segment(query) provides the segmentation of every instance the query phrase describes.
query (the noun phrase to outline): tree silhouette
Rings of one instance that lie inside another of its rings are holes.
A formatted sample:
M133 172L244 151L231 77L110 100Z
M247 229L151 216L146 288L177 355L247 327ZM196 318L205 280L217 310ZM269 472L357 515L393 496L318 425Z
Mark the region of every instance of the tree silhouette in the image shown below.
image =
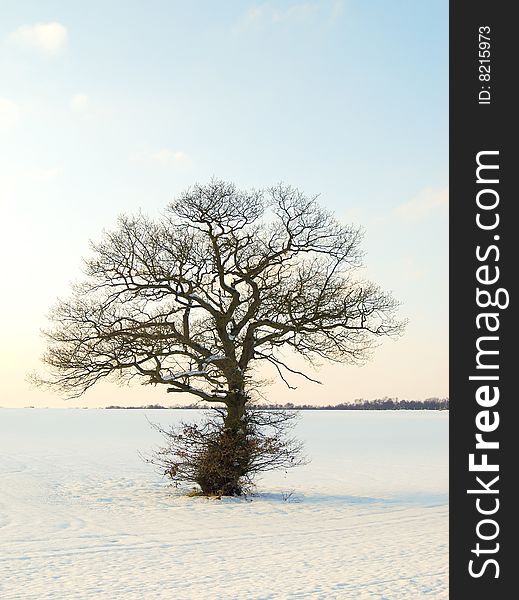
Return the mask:
M356 277L362 258L360 249L361 233L358 228L341 224L312 198L291 187L280 185L266 190L240 191L231 183L213 180L207 185L194 185L168 206L160 221L141 215L120 217L117 230L105 233L102 242L93 245L93 256L85 261L85 280L74 286L71 297L58 303L50 315L53 326L45 333L49 346L42 360L50 367L50 376L38 381L57 388L72 398L79 396L104 377L124 381L139 377L146 383L165 385L169 393L188 393L213 406L222 406L220 429L211 428L211 443L204 446L226 447L223 470L229 485L198 482L206 492L240 493L242 480L250 470L251 440L257 440L258 426L252 427L252 392L258 380L253 366L268 362L290 388L293 375L316 381L309 373L296 368L287 356L301 355L310 363L321 360L355 363L365 360L378 337L399 334L403 325L394 318L397 302L373 283ZM288 453L287 463L298 462Z

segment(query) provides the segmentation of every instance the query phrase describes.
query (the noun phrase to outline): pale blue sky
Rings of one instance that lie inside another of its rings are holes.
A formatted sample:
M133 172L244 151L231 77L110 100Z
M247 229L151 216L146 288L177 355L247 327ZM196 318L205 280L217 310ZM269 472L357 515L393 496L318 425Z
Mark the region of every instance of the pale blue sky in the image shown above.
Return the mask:
M367 367L324 367L325 388L303 383L290 394L277 384L268 390L271 401L333 402L387 395L418 399L448 393L447 267L448 105L448 3L444 0L410 1L394 0L251 2L97 1L0 0L0 196L2 204L2 313L1 405L67 405L49 392L31 390L23 377L36 366L43 346L38 331L55 296L66 294L69 281L80 277L80 257L88 251L88 239L98 238L103 227L110 227L119 213L141 209L154 216L178 193L195 181L204 182L212 176L233 180L242 187L263 187L283 180L311 194L321 193L321 202L342 218L365 226L368 274L403 301L402 314L410 320L406 335L397 342L386 341ZM168 402L169 398L159 389L118 390L103 386L79 402L84 404Z

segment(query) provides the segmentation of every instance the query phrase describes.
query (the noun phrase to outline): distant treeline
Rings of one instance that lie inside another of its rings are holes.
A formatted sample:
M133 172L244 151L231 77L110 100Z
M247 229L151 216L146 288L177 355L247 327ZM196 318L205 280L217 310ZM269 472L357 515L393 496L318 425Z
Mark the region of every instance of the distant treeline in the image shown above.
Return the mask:
M383 397L385 398L370 400L358 399L351 403L341 403L333 405L322 405L318 406L306 404L296 405L292 403L278 404L264 404L258 405L260 408L268 410L284 409L301 410L449 410L449 398L429 398L423 401L409 400L401 400L397 398ZM205 405L196 404L169 406L164 406L157 404L142 406L122 406L112 405L104 408L109 409L201 409L208 407Z

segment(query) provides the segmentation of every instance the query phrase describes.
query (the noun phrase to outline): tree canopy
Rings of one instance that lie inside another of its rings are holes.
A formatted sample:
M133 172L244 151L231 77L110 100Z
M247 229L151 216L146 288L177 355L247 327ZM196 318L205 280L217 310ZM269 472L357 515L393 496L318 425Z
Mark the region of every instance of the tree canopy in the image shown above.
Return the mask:
M49 346L42 360L50 367L50 376L42 380L71 397L78 397L104 377L125 381L137 377L148 384L164 384L169 392L189 393L205 401L228 403L233 392L245 393L255 380L250 368L263 362L270 363L288 386L291 373L313 378L292 366L281 349L287 349L311 362L326 360L353 363L365 360L378 337L399 334L403 324L394 317L398 302L376 285L358 276L362 261L360 228L340 223L313 198L289 186L280 185L264 190L240 191L231 183L213 181L188 189L167 207L160 220L142 215L120 217L116 230L105 232L102 241L92 244L92 256L85 261L85 279L74 286L71 297L58 302L51 313L52 327L45 332Z
M308 373L296 368L290 357L300 355L310 363L321 360L355 363L365 359L378 338L397 334L403 325L395 319L396 301L374 284L359 277L361 232L357 227L341 224L315 201L292 187L281 185L264 190L240 191L231 183L213 180L207 185L194 185L169 205L159 220L142 215L120 217L116 230L106 232L100 242L92 245L92 256L85 261L85 279L74 286L70 298L58 302L50 316L52 325L45 333L49 346L42 360L50 367L50 376L38 380L76 398L105 377L125 382L139 377L146 384L164 384L169 392L190 394L214 407L213 416L201 424L185 424L163 431L167 444L152 460L176 483L195 482L205 494L241 495L258 472L304 464L300 443L289 435L295 414L289 411L265 412L251 404L253 388L260 383L254 366L269 363L287 385L294 374L315 381Z

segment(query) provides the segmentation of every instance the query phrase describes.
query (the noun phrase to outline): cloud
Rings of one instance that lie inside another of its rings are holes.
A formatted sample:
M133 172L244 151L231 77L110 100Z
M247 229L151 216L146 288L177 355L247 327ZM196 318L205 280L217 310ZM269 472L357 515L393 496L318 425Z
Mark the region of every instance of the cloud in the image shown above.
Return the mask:
M161 164L168 165L184 165L190 162L189 156L185 153L181 151L173 151L169 149L162 149L157 152L151 155L151 159Z
M21 166L11 165L9 169L0 169L0 200L2 204L12 205L22 198L27 197L27 194L34 194L34 189L41 191L43 186L51 185L59 179L63 172L62 166Z
M14 102L6 98L0 97L0 130L5 130L10 128L16 125L19 119L20 113L20 107Z
M344 4L344 0L309 0L302 2L297 2L287 5L280 5L276 2L266 2L250 8L240 20L236 29L240 31L267 24L278 24L302 22L310 22L318 18L327 18L333 21L339 17L343 12Z
M154 163L165 166L176 167L183 167L191 165L191 158L187 153L177 150L176 151L168 148L163 148L155 152L145 151L140 151L133 154L130 159L137 162Z
M400 205L396 209L397 213L404 219L413 221L425 219L433 215L443 213L447 211L449 201L447 189L436 189L426 188L409 201Z
M30 178L32 180L36 182L51 182L55 180L62 175L63 171L62 167L34 167L30 169L25 170L24 174L26 178Z
M344 1L342 0L334 0L331 4L331 15L332 20L334 20L338 18L343 14L344 8Z
M90 98L85 93L80 93L73 96L70 101L70 107L74 112L79 113L83 113L87 112L90 107L91 103L90 102Z
M66 28L61 24L57 22L51 22L47 23L42 23L31 25L24 25L19 27L7 37L13 43L19 46L39 50L45 54L53 56L57 55L66 48L68 40L68 33Z
M341 222L346 223L359 223L363 221L363 212L362 207L356 206L343 210L340 214L340 218Z

